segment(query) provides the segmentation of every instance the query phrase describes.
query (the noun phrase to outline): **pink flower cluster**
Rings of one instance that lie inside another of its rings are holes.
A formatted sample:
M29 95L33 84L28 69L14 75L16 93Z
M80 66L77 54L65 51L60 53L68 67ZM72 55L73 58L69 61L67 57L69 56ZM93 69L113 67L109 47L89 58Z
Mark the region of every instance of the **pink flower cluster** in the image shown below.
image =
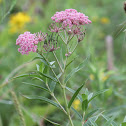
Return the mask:
M78 25L83 25L91 23L91 22L88 18L88 16L85 16L85 14L78 12L74 9L66 9L65 11L57 12L56 11L56 15L55 13L53 17L50 18L56 23L62 23L63 28L64 27L67 27L67 25L70 29L73 25L80 26Z
M16 45L19 45L20 47L19 49L18 47L18 51L23 55L24 54L29 54L29 52L36 52L37 48L38 40L36 34L32 34L29 32L25 32L24 34L20 34L16 41Z

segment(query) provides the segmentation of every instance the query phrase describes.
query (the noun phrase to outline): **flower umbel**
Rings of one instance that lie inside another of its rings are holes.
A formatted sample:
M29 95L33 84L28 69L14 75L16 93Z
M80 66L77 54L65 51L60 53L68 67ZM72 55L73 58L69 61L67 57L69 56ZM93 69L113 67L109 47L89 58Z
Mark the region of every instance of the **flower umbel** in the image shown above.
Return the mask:
M56 33L58 32L65 31L69 34L67 35L74 35L72 36L76 35L79 40L78 41L78 42L82 41L84 37L85 29L83 26L87 24L90 24L91 22L88 18L88 16L85 16L85 14L78 12L76 11L78 10L72 9L66 9L65 11L57 12L51 18L51 19L55 22L51 24L51 32L56 32ZM79 35L79 39L78 37Z
M37 48L38 40L36 34L32 34L29 32L25 32L24 34L20 34L16 41L16 45L19 45L20 47L19 49L18 47L18 51L23 55L24 54L29 54L29 52L36 52Z
M85 16L85 14L78 12L74 9L66 9L65 11L57 12L56 11L56 15L55 13L53 17L50 18L56 23L62 23L62 26L65 27L69 26L69 28L70 28L75 25L78 26L79 25L83 25L91 23L91 22L88 18L88 16Z

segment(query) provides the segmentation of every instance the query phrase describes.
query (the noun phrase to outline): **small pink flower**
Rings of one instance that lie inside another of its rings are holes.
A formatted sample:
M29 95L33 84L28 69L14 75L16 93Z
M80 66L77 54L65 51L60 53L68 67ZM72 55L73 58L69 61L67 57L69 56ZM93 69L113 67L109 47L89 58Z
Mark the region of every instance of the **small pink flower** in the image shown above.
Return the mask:
M20 34L16 41L16 45L19 45L20 47L19 49L18 47L18 51L23 55L24 54L29 54L29 52L36 52L37 51L37 47L38 41L36 34L32 34L29 32L24 32L24 34Z
M71 53L73 52L69 52L69 55L73 54Z
M69 54L65 54L66 58L68 55Z

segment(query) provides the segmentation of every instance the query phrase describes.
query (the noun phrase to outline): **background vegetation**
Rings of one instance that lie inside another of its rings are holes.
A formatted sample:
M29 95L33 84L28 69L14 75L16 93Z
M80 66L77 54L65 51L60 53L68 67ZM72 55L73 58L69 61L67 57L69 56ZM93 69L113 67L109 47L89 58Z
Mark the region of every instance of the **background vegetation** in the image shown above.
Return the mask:
M87 89L81 91L89 90L89 92L94 92L103 89L110 89L105 94L98 97L91 103L90 109L98 107L102 110L105 110L104 113L108 118L114 115L114 119L117 124L120 124L123 120L126 114L126 71L126 60L125 56L126 52L126 35L123 31L125 27L126 16L123 7L124 0L92 0L94 1L88 0L29 0L19 0L21 1L13 0L0 0L0 22L1 20L0 29L0 126L17 126L20 124L18 114L14 106L14 99L10 91L12 89L15 91L25 118L26 126L39 126L43 125L47 126L51 126L53 125L42 118L42 117L46 117L63 125L67 125L64 123L65 115L60 112L52 106L40 101L36 100L29 100L23 97L22 94L35 94L49 97L48 94L36 88L23 84L22 82L33 82L41 85L40 81L25 78L21 79L17 79L8 83L8 80L13 77L22 73L26 73L32 69L36 69L35 65L40 63L37 61L32 61L35 55L35 54L30 53L30 55L22 55L17 51L16 40L19 34L25 31L29 31L32 33L40 31L44 32L48 32L48 27L51 22L50 18L54 15L56 11L61 11L69 8L73 8L80 12L84 13L89 16L89 18L92 22L92 24L88 26L86 33L85 39L80 43L79 47L74 56L78 55L76 62L74 62L68 72L72 70L72 67L76 67L85 57L90 54L90 64L87 64L85 68L74 77L73 77L69 83L69 86L76 90L85 80L90 79L86 85ZM108 70L108 59L107 54L108 50L106 46L106 38L109 34L113 39L113 56L110 58L113 59L113 65L112 70ZM58 96L58 100L64 102L59 90L56 88L55 92ZM75 108L79 111L80 105L79 101L77 99L74 103ZM100 118L97 122L98 126L103 126L104 119ZM76 126L78 123L78 118L75 118ZM68 100L70 96L68 92ZM53 56L51 59L53 60Z

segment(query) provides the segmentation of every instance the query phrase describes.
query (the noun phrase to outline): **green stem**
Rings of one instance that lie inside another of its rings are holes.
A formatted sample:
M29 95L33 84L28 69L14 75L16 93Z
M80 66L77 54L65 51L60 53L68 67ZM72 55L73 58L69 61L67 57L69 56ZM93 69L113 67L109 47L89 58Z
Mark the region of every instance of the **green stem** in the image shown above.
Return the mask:
M71 126L75 126L74 125L71 118L70 113L70 109L68 109L67 98L66 99L66 94L65 90L66 86L64 83L64 81L65 69L64 70L64 71L62 75L62 82L63 80L62 84L63 86L62 87L63 93L65 104L66 109L67 113ZM64 68L65 68L67 61L67 56L64 64ZM68 51L68 44L66 44L66 51ZM66 43L67 43L67 42L66 41Z
M76 47L77 49L78 41L74 48L72 52L71 53L71 54L75 51Z
M62 68L56 55L54 51L52 52L57 62L62 73L63 73L63 69Z
M50 68L53 73L55 77L58 81L61 87L62 87L62 85L57 76L51 66ZM40 55L43 57L48 64L49 65L50 65L48 61L44 56L42 53Z
M74 125L71 118L70 114L70 110L68 108L67 100L66 96L65 87L63 87L63 92L65 103L66 108L68 117L70 121L71 126L75 126Z
M59 102L55 96L53 92L52 93L47 83L46 84L46 85L51 95L59 105L65 114L67 115L67 113L65 109L63 107Z
M59 32L58 34L62 40L65 44L66 45L67 44L63 38L60 34Z
M83 112L83 116L82 125L83 126L85 122L84 120L85 112Z
M65 109L63 107L59 102L55 96L53 92L52 96L56 101L59 105L65 114L67 115L67 113Z
M70 40L69 38L67 43L69 43L72 39L74 36L73 34L71 38L70 36Z

